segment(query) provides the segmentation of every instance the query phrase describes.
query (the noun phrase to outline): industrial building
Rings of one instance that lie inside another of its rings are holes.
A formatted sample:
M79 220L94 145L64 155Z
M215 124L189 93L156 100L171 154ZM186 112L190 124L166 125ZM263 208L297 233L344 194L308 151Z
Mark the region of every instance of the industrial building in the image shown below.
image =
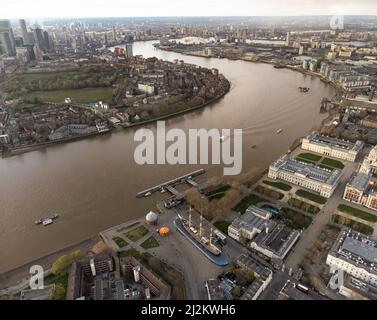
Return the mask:
M339 182L342 173L340 169L328 170L312 164L304 163L290 158L288 155L283 155L269 167L268 177L272 179L280 179L316 192L327 198L331 197Z
M362 141L353 142L347 141L340 139L328 137L321 134L317 132L313 132L302 140L302 149L314 152L335 158L352 162L356 162L355 161L358 155L361 151L364 145Z
M367 236L353 230L349 229L341 231L336 241L328 254L326 262L330 267L336 270L341 270L350 275L360 280L375 286L377 285L377 240L375 237Z

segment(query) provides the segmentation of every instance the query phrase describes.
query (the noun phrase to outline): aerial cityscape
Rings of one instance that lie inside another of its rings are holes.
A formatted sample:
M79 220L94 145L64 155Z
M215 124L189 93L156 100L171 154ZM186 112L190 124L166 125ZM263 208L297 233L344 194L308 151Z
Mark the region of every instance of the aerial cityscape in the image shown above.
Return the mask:
M131 5L130 1L68 1L60 11L41 1L16 0L1 5L0 24L0 300L126 300L130 301L191 300L221 301L256 300L377 300L377 3L368 0L300 1L249 1L194 1L189 5L180 2L143 0Z

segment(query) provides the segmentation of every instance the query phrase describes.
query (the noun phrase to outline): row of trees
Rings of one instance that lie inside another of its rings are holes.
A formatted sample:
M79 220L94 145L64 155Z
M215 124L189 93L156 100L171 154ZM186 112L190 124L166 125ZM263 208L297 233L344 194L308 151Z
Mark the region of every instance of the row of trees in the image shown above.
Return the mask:
M213 199L211 202L206 196L202 194L195 188L188 189L185 194L187 202L197 211L202 214L206 218L215 222L221 220L227 212L239 203L248 193L248 186L258 178L260 174L260 169L256 168L252 168L250 171L235 177L212 177L207 182L205 193L208 193L226 185L230 187L220 199Z

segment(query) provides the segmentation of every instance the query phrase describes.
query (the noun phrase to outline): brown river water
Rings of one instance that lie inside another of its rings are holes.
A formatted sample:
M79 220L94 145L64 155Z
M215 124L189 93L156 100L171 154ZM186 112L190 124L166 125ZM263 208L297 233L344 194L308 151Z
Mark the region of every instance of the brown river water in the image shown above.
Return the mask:
M206 176L222 175L223 165L154 165L140 166L135 163L133 155L137 144L132 140L136 129L118 130L111 134L50 147L0 160L0 273L16 267L92 236L109 227L142 216L151 209L162 196L158 193L146 199L136 199L136 193L147 188L203 167L207 170ZM281 154L287 151L295 139L306 134L323 120L326 115L318 113L322 97L332 97L335 93L333 89L316 78L285 69L275 69L270 65L247 62L186 56L176 53L157 50L152 46L152 42L136 42L134 46L134 54L142 54L146 57L156 56L165 60L181 59L187 62L210 68L217 68L233 83L230 92L217 102L202 109L167 120L167 128L180 128L186 131L191 128L236 128L243 129L243 166L244 172L254 166L265 168ZM47 227L33 225L35 219L57 212L61 216L54 224ZM298 92L299 85L312 88L308 94ZM155 123L147 126L155 132ZM282 134L275 134L278 128L283 128ZM254 150L251 145L258 145Z

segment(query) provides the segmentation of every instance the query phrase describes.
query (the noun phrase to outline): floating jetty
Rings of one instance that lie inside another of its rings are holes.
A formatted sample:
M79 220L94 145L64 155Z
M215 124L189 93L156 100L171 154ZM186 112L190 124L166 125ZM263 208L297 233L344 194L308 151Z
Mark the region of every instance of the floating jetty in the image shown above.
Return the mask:
M173 187L176 185L187 182L191 184L193 183L187 181L194 181L192 180L195 176L196 177L205 173L205 169L202 169L195 171L171 180L158 185L147 189L136 194L137 198L145 197L150 195L155 192L163 190L167 190L175 195L177 195L178 190L177 192Z

